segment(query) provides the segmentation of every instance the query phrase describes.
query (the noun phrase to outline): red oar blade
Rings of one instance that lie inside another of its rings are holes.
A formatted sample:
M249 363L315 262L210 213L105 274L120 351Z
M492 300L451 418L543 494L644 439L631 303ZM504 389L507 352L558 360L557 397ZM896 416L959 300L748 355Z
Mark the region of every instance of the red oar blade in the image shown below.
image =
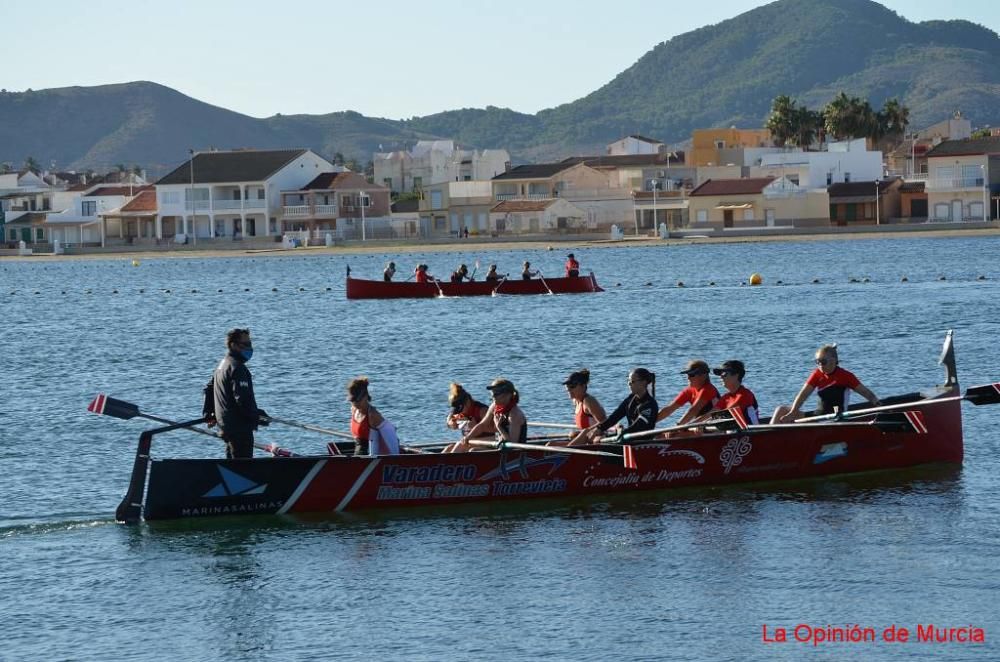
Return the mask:
M100 393L88 406L88 411L98 414L105 415L127 420L141 415L138 406L132 403L110 397Z
M740 430L746 430L749 426L749 422L744 412L738 407L732 407L727 410L730 414Z
M928 434L928 429L923 412L916 410L899 412L881 413L875 416L871 423L884 432L897 432L923 434Z
M625 445L623 448L623 456L624 468L632 470L638 470L638 467L635 456L635 451L632 445Z
M981 386L972 387L966 390L965 399L971 402L975 405L995 404L1000 403L1000 382Z

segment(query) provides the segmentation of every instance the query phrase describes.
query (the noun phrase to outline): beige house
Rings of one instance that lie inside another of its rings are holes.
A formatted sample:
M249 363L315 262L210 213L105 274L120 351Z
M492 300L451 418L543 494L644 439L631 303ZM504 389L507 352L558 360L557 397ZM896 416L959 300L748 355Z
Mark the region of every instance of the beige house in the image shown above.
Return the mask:
M418 208L423 236L437 237L452 236L457 237L467 229L470 236L490 233L489 215L494 202L490 180L471 180L446 182L425 186Z
M552 198L536 200L510 200L497 203L491 210L491 231L496 234L577 233L587 231L586 213L565 199Z
M1000 136L943 141L927 153L928 175L925 187L928 203L928 216L930 221L982 221L998 218L995 209L991 209L991 196L1000 193Z
M786 178L760 178L707 180L689 194L689 216L691 229L727 229L770 227L812 227L829 225L829 196L825 190L808 190L798 186Z

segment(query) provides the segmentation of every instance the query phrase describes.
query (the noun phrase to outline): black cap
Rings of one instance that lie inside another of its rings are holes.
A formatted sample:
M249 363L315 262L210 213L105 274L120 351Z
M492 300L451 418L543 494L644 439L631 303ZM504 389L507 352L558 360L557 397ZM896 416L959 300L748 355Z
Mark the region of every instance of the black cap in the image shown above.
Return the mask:
M721 375L726 372L730 372L738 375L738 377L742 380L746 373L745 367L742 361L736 360L728 360L723 362L721 366L715 368L711 371L716 375Z
M690 360L685 369L679 372L681 374L690 375L708 374L710 371L708 364L702 360Z
M513 383L508 380L502 378L498 378L491 383L487 388L487 389L495 394L498 393L515 393L515 388Z

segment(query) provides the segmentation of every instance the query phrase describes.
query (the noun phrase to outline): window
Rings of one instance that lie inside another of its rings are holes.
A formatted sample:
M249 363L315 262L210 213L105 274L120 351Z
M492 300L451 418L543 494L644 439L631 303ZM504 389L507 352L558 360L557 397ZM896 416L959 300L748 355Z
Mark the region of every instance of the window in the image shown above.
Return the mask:
M83 216L92 216L96 215L97 203L96 201L81 201L81 212Z
M839 207L840 206L836 204L832 204L830 207L830 219L833 221L837 220L837 216Z
M17 239L17 231L13 229L11 229L9 235L10 242L11 241L16 241Z
M696 217L697 222L708 222L708 210L697 210Z
M413 180L413 188L414 190L418 190L422 189L422 177L414 177Z
M977 165L966 165L962 167L962 185L966 187L973 186L983 186L982 175L982 169Z
M743 210L743 221L754 221L754 210L751 208Z
M725 149L725 141L721 140L716 140L715 143L715 148L718 149Z
M950 218L949 209L950 211L950 206L946 203L937 203L934 208L935 212L934 217L938 220L949 220Z
M365 193L359 194L359 200L360 206L367 208L371 206L371 198Z
M983 218L984 214L983 203L981 202L973 202L969 204L969 215L970 219L975 220L979 220Z
M265 198L265 191L263 188L259 188L258 190L257 188L257 199L260 200L264 200Z
M163 191L160 196L161 203L165 205L175 205L180 203L180 191Z
M192 194L195 201L209 201L209 190L206 188L198 188L192 189L188 188L184 190L185 196L185 200L189 202L192 200Z
M341 195L341 206L346 207L353 207L352 200L350 195Z
M391 190L392 188L392 178L390 177L388 178L384 178L383 181L383 185Z
M844 175L844 182L848 184L851 180L851 176L850 172L845 172Z
M775 209L771 208L772 209L765 209L765 218L768 225L774 225L775 220L776 216Z
M41 242L44 240L44 230L41 228L37 228L36 231L36 241Z
M829 171L826 175L826 182L827 186L828 186L832 185L833 181L833 174Z
M445 228L445 218L441 216L436 216L438 217L434 217L434 229L438 231L443 231Z
M439 190L433 190L430 195L431 207L433 209L438 209L442 207L442 192Z

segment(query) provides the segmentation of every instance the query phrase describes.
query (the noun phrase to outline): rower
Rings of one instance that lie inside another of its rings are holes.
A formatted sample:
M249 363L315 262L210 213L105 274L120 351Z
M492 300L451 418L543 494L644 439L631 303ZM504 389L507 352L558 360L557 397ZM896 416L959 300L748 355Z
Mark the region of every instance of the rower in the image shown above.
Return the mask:
M572 372L563 383L570 398L574 403L574 423L579 430L585 430L606 418L606 412L597 399L588 393L590 374L588 368Z
M351 404L351 432L355 440L354 456L379 455L392 455L400 453L398 436L392 423L386 420L371 403L371 399L368 390L369 380L363 376L351 381L347 386L348 400Z
M497 267L495 264L491 264L485 277L486 282L494 282L500 280L501 276L497 272Z
M428 266L425 264L418 264L415 270L415 282L420 283L427 283L436 280L427 272Z
M677 425L683 425L712 409L721 395L710 380L710 371L708 363L703 360L691 360L681 373L687 376L688 386L682 390L672 402L664 407L658 412L656 420L660 421L668 417L685 404L690 404L689 408L678 421Z
M712 418L719 413L734 408L738 408L749 424L759 424L759 407L755 395L742 384L746 371L743 362L736 360L727 360L720 366L712 369L712 373L722 378L722 383L726 391L719 398L713 408L698 420Z
M627 381L630 393L613 412L601 421L581 432L570 442L570 446L594 442L623 418L626 418L627 425L617 427L617 436L621 437L626 434L651 430L655 427L656 414L659 408L655 398L655 374L645 368L634 368L629 374Z
M396 270L395 263L390 261L387 265L383 272L383 276L384 282L391 282Z
M460 283L464 281L462 280L467 280L471 281L472 279L469 275L467 266L463 263L451 274L450 281L453 283Z
M534 277L538 275L537 271L531 269L530 262L526 261L523 263L522 276L522 280L529 280Z
M508 442L525 443L527 436L527 423L525 415L518 405L519 395L512 382L503 378L497 378L486 388L491 391L493 401L482 420L467 430L462 440L442 452L468 452L472 446L467 442L492 429L495 431L496 442Z
M876 395L862 383L853 373L840 367L836 344L827 344L818 349L815 356L816 367L809 376L790 406L778 406L771 419L771 424L792 422L802 417L801 407L814 390L818 391L819 403L813 415L822 415L847 410L852 390L858 393L873 405L878 406L880 402Z
M565 265L566 277L578 277L580 266L573 253L569 253Z
M488 409L487 405L474 399L468 391L459 383L452 383L450 387L449 400L451 411L446 420L447 428L463 430L477 424L485 418Z

